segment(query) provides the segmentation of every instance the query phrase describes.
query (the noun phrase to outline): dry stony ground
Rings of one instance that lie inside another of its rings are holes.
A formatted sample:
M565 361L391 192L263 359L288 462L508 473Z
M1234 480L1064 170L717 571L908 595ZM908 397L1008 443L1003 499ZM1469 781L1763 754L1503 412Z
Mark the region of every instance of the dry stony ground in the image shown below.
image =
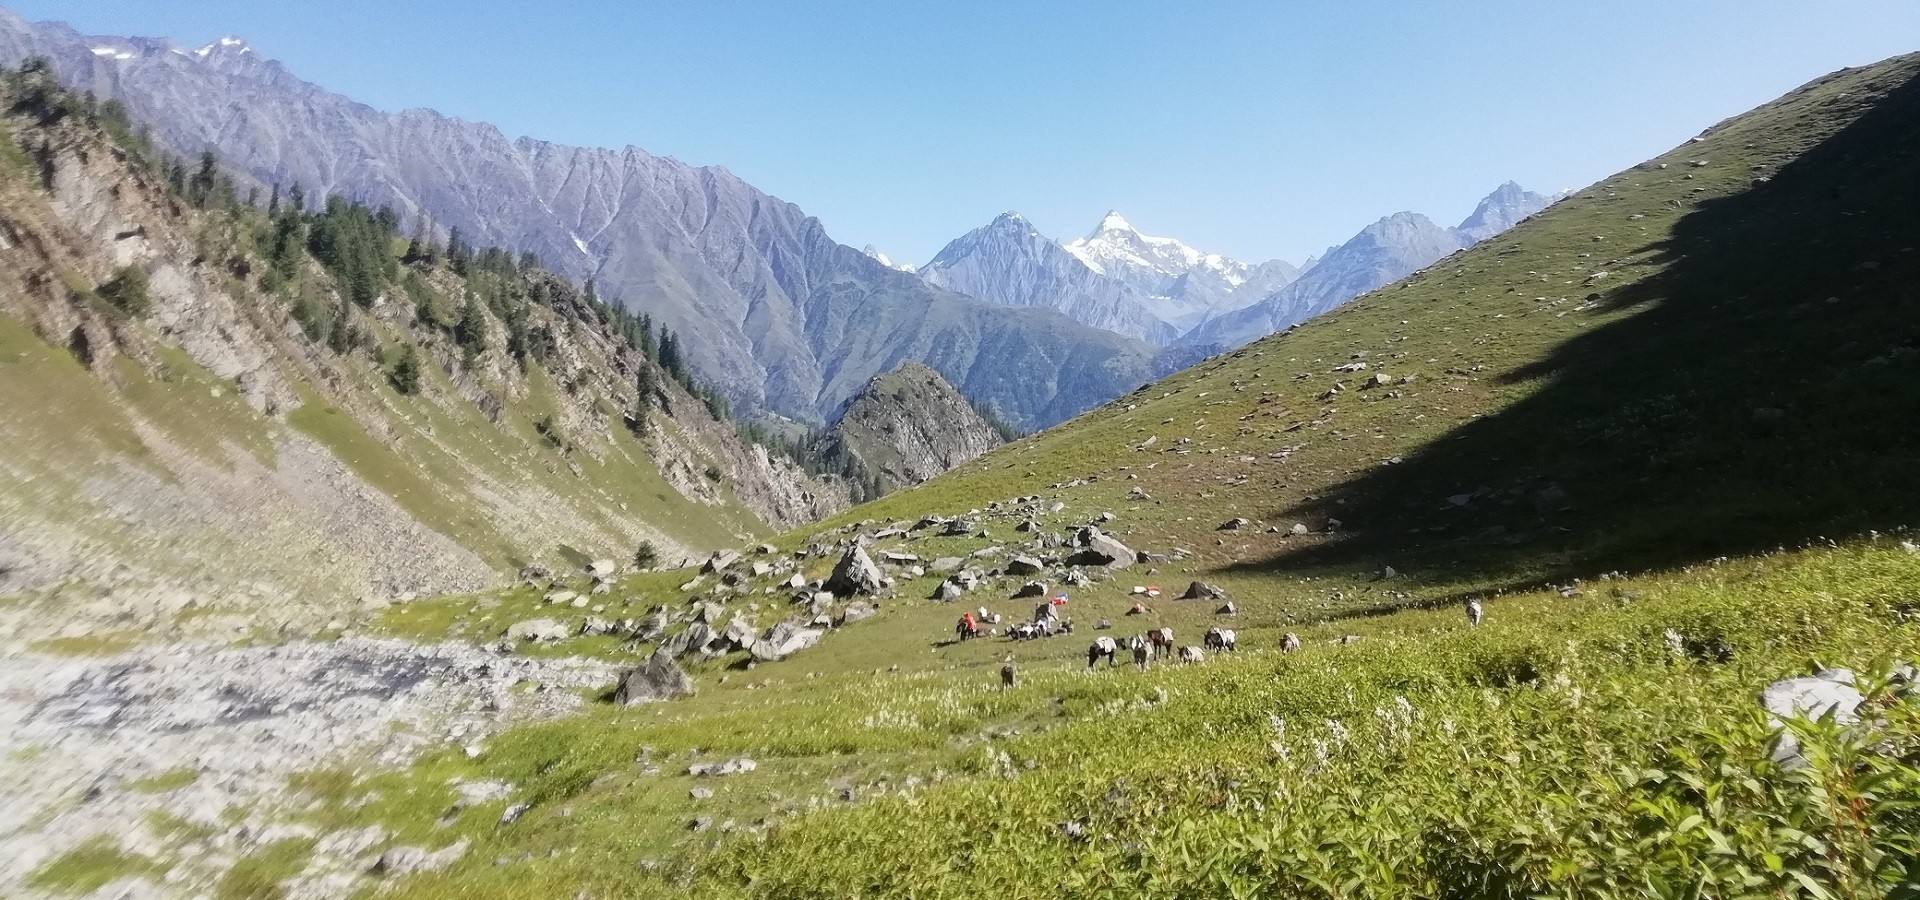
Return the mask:
M367 871L392 842L377 830L324 834L292 818L307 802L288 782L297 773L340 764L400 766L427 748L453 743L477 749L502 727L566 713L615 675L606 664L574 658L545 660L498 656L466 644L345 638L248 648L171 644L101 658L14 654L0 670L0 895L21 896L34 872L102 835L111 835L127 852L179 863L153 881L123 879L102 888L101 896L169 896L211 881L240 858L288 839L313 839L313 857L293 896L336 896Z

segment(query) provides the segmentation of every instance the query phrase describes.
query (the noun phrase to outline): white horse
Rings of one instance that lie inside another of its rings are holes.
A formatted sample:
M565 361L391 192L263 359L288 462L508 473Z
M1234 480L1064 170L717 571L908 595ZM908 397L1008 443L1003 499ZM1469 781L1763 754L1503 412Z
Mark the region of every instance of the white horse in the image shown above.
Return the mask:
M1283 653L1291 653L1300 650L1301 646L1301 641L1297 634L1289 632L1284 635L1281 644L1281 649Z
M1088 650L1088 667L1093 668L1099 659L1106 658L1110 667L1117 664L1118 644L1112 637L1102 636L1093 641Z

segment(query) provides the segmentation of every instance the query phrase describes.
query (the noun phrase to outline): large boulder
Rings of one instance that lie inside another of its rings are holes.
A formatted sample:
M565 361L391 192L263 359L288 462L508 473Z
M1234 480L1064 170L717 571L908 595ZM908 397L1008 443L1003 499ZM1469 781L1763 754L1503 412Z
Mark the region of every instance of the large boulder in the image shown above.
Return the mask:
M1138 561L1138 554L1120 541L1092 526L1082 528L1076 535L1074 543L1081 548L1064 561L1069 565L1118 569L1127 567Z
M730 550L715 553L703 566L701 570L702 574L712 574L727 569L739 561L739 553Z
M1010 575L1023 576L1036 574L1044 570L1044 563L1039 559L1028 556L1016 556L1007 564L1005 571Z
M825 590L840 596L870 595L879 593L884 587L884 576L864 550L857 544L848 548L825 584Z
M1785 679L1773 682L1764 689L1760 698L1780 736L1773 755L1774 760L1789 768L1796 768L1805 764L1798 738L1784 727L1783 720L1792 719L1817 720L1830 715L1836 724L1851 725L1858 721L1858 710L1865 696L1855 687L1855 674L1846 668L1825 669L1813 676Z
M1227 600L1229 595L1221 587L1200 581L1192 581L1185 592L1177 599L1186 600L1204 599L1209 600Z
M842 625L855 623L871 617L877 613L877 609L873 604L863 601L857 601L848 604L842 614L841 621Z
M638 640L646 642L658 641L664 634L666 629L670 623L669 615L663 610L655 610L642 622L634 633L634 637Z
M783 622L770 628L765 637L753 644L750 651L754 659L761 662L777 661L815 645L823 635L822 631L805 628L791 622Z
M628 706L689 696L695 693L694 681L676 663L673 655L664 647L655 652L645 664L623 675L614 697L616 703Z
M613 575L616 570L616 563L611 560L604 559L592 561L587 569L589 575L596 579L604 579Z
M704 623L695 621L683 631L665 640L661 645L662 650L669 652L671 656L676 658L704 648L712 636L711 628Z
M943 602L951 602L957 600L965 594L964 590L951 580L943 580L935 590L931 598L933 600Z
M515 623L506 630L505 637L511 641L531 641L550 642L562 640L572 636L573 632L569 625L554 619L543 618L522 621Z
M1041 582L1031 581L1021 586L1012 596L1015 599L1038 597L1043 597L1047 595L1047 585Z
M752 622L744 616L736 615L728 624L723 633L724 640L732 647L743 648L751 647L755 639L757 630Z

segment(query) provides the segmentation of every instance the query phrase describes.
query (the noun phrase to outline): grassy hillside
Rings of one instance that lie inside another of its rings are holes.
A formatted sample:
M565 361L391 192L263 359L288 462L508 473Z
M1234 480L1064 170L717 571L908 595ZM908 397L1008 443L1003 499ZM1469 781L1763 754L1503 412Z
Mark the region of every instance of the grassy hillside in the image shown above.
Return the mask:
M961 607L1025 617L1034 601L1009 597L1025 577L994 574L957 605L923 601L941 577L894 566L897 597L792 659L753 666L738 654L695 665L699 696L627 710L603 704L582 717L491 737L475 756L453 747L404 772L326 771L296 786L316 803L301 820L329 831L377 824L422 847L471 842L458 864L392 885L392 897L1041 897L1908 897L1920 880L1920 709L1890 675L1918 653L1911 430L1916 223L1908 210L1920 193L1920 56L1828 77L1574 196L1506 234L1303 327L1202 365L919 486L774 541L781 554L933 514L971 514L979 527L962 537L927 528L878 538L874 549L971 558L998 571L1012 553L1059 554L1050 536L1112 512L1102 527L1153 558L1070 590L1077 635L1029 642L947 640ZM1769 681L1837 665L1856 669L1872 711L1857 728L1795 722L1805 766L1781 764L1778 733L1755 699ZM1237 628L1243 650L1195 665L1086 670L1090 624L1104 617L1122 637L1164 624L1188 645L1210 624ZM399 634L483 637L554 608L525 590L427 601L387 613L381 626ZM784 615L787 598L755 575L733 589L680 587L688 572L629 578L607 602L685 611L690 593L734 603L764 623ZM509 796L450 813L457 779L499 779ZM760 767L720 779L688 776L688 765L746 754ZM1239 607L1171 599L1192 578L1220 584ZM541 652L629 654L603 638L578 638ZM1470 629L1454 600L1492 593L1485 625ZM1167 589L1142 616L1124 615L1146 585ZM803 577L824 576L832 556L800 557ZM1001 692L997 670L1011 657L1022 683ZM1289 630L1304 649L1278 652Z
M674 564L837 507L833 490L746 444L669 356L671 339L506 251L407 241L394 214L316 198L242 198L211 156L192 165L147 142L116 106L65 93L47 72L29 67L0 79L7 148L0 167L0 505L0 595L25 634L153 627L187 606L272 611L261 624L310 631L361 600L484 587L535 561L566 571L603 557L625 564L644 541Z
M1920 87L1911 82L1920 60L1903 58L1826 77L1648 162L1592 185L1501 236L1297 329L1203 364L924 486L847 514L881 520L968 509L981 501L1081 479L1098 480L1057 492L1073 507L1123 510L1146 544L1187 544L1207 567L1254 584L1297 573L1360 575L1390 565L1423 587L1470 590L1700 560L1909 523L1916 503L1913 430L1896 426L1915 414L1920 363L1920 225L1908 211L1920 188ZM1211 529L1232 516L1316 532L1308 538ZM1129 502L1134 487L1153 499Z

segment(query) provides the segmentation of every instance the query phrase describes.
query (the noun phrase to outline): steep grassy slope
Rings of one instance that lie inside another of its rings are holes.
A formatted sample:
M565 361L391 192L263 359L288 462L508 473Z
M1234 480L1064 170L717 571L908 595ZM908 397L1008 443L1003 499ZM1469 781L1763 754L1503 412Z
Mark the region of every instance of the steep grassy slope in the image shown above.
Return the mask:
M536 561L566 571L603 557L626 563L644 541L674 564L843 506L844 494L746 442L637 347L631 328L562 280L496 252L452 260L381 232L370 274L341 249L386 214L329 203L325 211L261 210L225 197L217 167L189 176L178 163L165 166L113 111L61 91L45 72L9 73L0 89L10 154L0 164L0 596L9 596L7 629L42 638L175 623L186 608L270 612L232 625L312 631L363 598L377 605L404 594L481 589Z
M1499 237L1295 330L1201 365L930 483L850 514L879 519L963 511L980 501L1080 479L1099 479L1061 492L1074 507L1127 509L1146 543L1184 543L1225 574L1253 579L1298 572L1366 573L1390 565L1426 585L1481 588L1710 558L1910 522L1916 501L1913 430L1897 426L1915 415L1920 224L1907 211L1920 190L1920 91L1911 57L1828 76L1660 157L1595 184ZM1248 530L1216 536L1212 527L1234 515L1316 533L1305 538ZM1130 502L1135 487L1153 499Z

